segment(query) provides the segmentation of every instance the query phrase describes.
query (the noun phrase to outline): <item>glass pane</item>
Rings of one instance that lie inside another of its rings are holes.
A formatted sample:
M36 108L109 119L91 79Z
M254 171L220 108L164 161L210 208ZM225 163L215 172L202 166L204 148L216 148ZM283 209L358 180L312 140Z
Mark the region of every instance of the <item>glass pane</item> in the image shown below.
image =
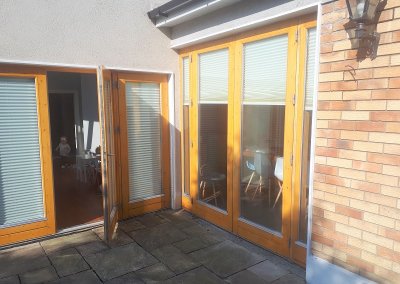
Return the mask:
M183 86L182 85L183 95L183 127L182 131L183 139L183 161L184 183L183 188L185 194L190 195L190 149L189 142L190 144L189 127L189 110L190 96L189 89L190 91L189 84L190 84L189 79L190 74L189 71L189 57L185 57L183 60L183 72L182 76L183 76L182 80Z
M307 40L306 76L305 93L305 106L303 124L302 160L301 173L300 205L299 224L299 240L305 244L307 241L307 228L308 224L307 220L309 188L310 153L311 141L312 112L314 88L314 82L315 72L314 73L315 62L316 29L314 28L309 30L308 29Z
M0 78L0 228L8 227L40 220L45 218L43 199L41 166L37 107L35 79L15 78Z
M126 102L127 124L128 146L129 178L129 191L130 201L146 199L162 194L161 175L161 146L160 85L157 83L146 83L126 82Z
M226 210L227 190L227 116L228 106L227 102L228 98L228 49L201 54L199 60L199 142L199 199L204 202L221 209Z
M284 136L285 114L286 80L287 60L287 35L285 35L246 44L243 48L243 95L242 120L241 194L241 217L257 225L276 231L281 233L282 221L282 195L283 173Z

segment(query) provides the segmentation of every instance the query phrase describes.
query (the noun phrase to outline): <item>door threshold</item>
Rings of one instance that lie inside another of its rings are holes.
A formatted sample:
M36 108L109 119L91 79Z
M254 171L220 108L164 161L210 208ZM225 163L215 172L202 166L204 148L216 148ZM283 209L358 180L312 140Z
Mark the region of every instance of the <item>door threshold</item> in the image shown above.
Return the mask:
M96 222L79 225L63 229L58 231L54 234L49 235L38 238L35 238L28 240L7 245L0 247L0 251L18 247L34 243L43 241L68 235L75 233L77 233L100 227L104 225L104 221L98 221Z

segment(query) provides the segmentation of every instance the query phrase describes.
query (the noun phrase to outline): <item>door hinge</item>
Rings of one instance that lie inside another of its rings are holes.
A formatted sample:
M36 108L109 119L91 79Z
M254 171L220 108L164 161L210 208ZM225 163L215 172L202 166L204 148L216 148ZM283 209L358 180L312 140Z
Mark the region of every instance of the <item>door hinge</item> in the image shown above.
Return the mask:
M291 237L289 237L288 242L288 246L290 249L291 245Z
M191 140L190 144L191 142L191 148L193 148L193 141Z
M298 42L299 34L299 30L297 29L296 28L295 41Z
M194 100L190 99L190 106L193 107L193 101Z
M191 204L193 204L193 197L191 197L190 200L191 200Z
M293 158L293 154L292 152L290 159L290 165L293 166L293 162L294 156Z
M293 94L292 101L293 106L295 106L296 102L296 94Z
M120 127L118 126L114 128L116 134L119 134L120 132Z
M192 55L190 53L189 58L191 64L192 62Z
M119 89L120 86L119 81L114 81L114 88Z

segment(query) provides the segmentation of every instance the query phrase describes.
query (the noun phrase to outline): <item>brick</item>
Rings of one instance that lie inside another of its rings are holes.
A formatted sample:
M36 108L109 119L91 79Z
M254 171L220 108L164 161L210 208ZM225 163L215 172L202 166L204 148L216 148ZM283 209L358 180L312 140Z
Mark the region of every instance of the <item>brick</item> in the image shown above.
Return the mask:
M370 162L380 163L384 164L393 165L399 165L400 163L400 156L388 154L372 153L368 153L367 156L367 160ZM384 151L385 153L386 144L384 147Z
M382 153L383 151L383 143L379 143L360 141L354 141L353 144L353 148L354 150L371 152L375 152Z
M327 238L320 235L314 234L313 232L312 236L312 240L315 242L319 242L317 243L324 244L329 246L333 246L333 240Z
M327 160L327 165L332 166L344 168L352 168L352 161L347 159L341 159L332 157L328 157Z
M364 192L360 190L358 190L348 187L337 186L336 190L338 195L348 197L352 199L356 199L363 200L364 198Z
M367 100L371 98L371 91L369 90L359 90L355 91L347 91L343 92L343 100Z
M319 68L319 72L321 73L330 72L331 70L331 63L324 63L320 64ZM322 50L321 53L323 53Z
M400 166L383 165L382 172L382 174L393 176L400 177Z
M322 14L324 15L328 13L333 12L334 8L334 7L333 3L326 3L328 4L323 4L322 7Z
M381 192L384 196L385 195L393 197L398 198L400 199L400 188L396 187L392 187L384 185L382 185L381 188Z
M314 198L313 202L313 206L317 207L318 208L326 210L327 211L324 211L324 216L325 214L325 212L331 211L334 211L335 209L335 205L333 203L322 200L316 199Z
M317 119L340 119L341 115L341 112L339 111L317 111Z
M380 184L364 181L352 180L351 184L351 188L352 188L364 191L364 192L368 192L379 193L380 191Z
M386 124L384 122L368 121L358 121L357 120L355 129L359 131L379 131L384 132L386 128Z
M357 90L358 86L356 81L341 81L337 82L331 82L331 90L338 91L346 91ZM382 79L373 79L376 80L384 80ZM366 89L370 89L368 88L363 88ZM387 80L386 78L385 80Z
M400 231L392 229L386 228L380 228L379 231L380 235L398 242L400 242ZM399 256L400 258L400 253Z
M359 52L358 48L356 49L354 49L345 51L345 59L356 59L358 56L358 52Z
M350 71L357 70L359 65L359 63L358 61L353 59L354 60L347 60L335 62L330 63L331 71Z
M374 111L370 113L371 120L378 121L400 121L400 112L396 111Z
M350 179L343 178L335 176L326 175L325 178L324 182L328 184L344 187L350 187L351 181Z
M333 11L329 13L324 14L324 15L322 18L322 23L324 24L329 23L333 23L337 21L345 18L346 16L346 11L344 10L342 11Z
M323 147L327 146L327 140L326 138L316 137L315 142L316 146L319 147Z
M337 157L338 155L338 149L332 148L319 147L315 149L315 154L317 155L329 157Z
M385 9L388 9L398 7L400 6L400 2L397 0L387 0L387 2L385 6Z
M359 210L354 209L350 207L341 205L337 203L335 209L337 210L334 212L356 219L362 219L363 217L363 212Z
M368 79L373 78L373 70L369 69L359 69L355 71L346 70L344 73L344 79L345 81L352 80L357 80Z
M350 101L321 101L319 102L318 103L318 110L354 110L355 108L355 103Z
M351 41L347 39L344 40L335 42L333 45L333 51L337 51L346 50L354 48L355 47L352 47ZM332 28L335 29L335 26Z
M390 10L388 10L382 11L379 17L379 22L381 22L388 21L393 19L393 14L394 14L392 9Z
M356 257L350 256L348 256L347 261L349 264L359 268L359 269L363 269L363 270L372 272L374 270L374 266L371 264Z
M317 138L318 137L330 138L337 139L341 137L341 132L340 130L324 129L317 129L316 134Z
M390 60L390 56L380 56L372 60L368 58L358 63L360 69L367 68L384 67L389 66Z
M364 241L359 238L357 238L349 236L348 240L348 244L354 247L371 252L372 253L376 253L377 249L377 246L374 244Z
M400 145L390 144L385 144L384 147L384 153L387 154L400 155Z
M345 54L344 51L337 51L339 52L334 52L323 54L320 55L320 62L322 63L329 62L340 61L344 60L345 56L344 58Z
M317 120L316 125L317 123L316 127L320 129L324 129L329 128L329 124L327 120Z
M328 139L327 144L328 147L344 149L353 149L353 141L346 140L334 139ZM331 126L330 128L332 128Z
M384 100L380 101L376 100L372 100L370 101L357 101L356 104L356 110L386 110L386 101Z
M369 120L370 116L370 113L367 111L343 111L341 117L341 119L346 120Z
M342 139L353 140L364 141L368 141L369 137L369 133L368 132L358 131L350 131L342 130L340 134L340 138Z
M319 182L325 182L325 175L323 174L318 173L314 173L314 181Z
M389 88L400 88L400 78L390 78L389 81Z
M392 265L392 261L387 260L381 257L379 257L366 251L362 251L361 254L361 258L367 261L383 267L387 269L391 269Z
M325 192L333 194L337 193L336 192L336 187L334 185L323 183L315 182L314 184L314 188L322 191ZM327 201L329 201L328 199Z
M389 67L375 68L373 73L374 77L374 78L378 78L395 77L399 77L400 75L400 66L393 66Z
M329 24L322 24L321 27L321 34L329 33L332 32L333 24L331 23L327 23Z
M329 123L329 128L334 129L352 130L354 130L356 127L356 122L352 121L334 120L330 120Z
M386 125L386 132L389 132L400 133L400 122L387 122Z
M349 255L357 257L360 257L361 253L361 251L360 249L347 244L347 243L338 242L334 242L333 248L335 251L339 251L344 253L346 256ZM350 228L350 232L354 232L355 233L353 233L347 237L349 238L354 234L356 234L355 231L358 230L347 226L349 228ZM344 232L345 228L340 227L345 225L338 224L338 231L343 230ZM345 257L344 261L346 259Z
M352 218L349 218L349 225L362 230L362 231L366 231L370 233L377 234L378 232L378 228L379 226L375 224L361 220Z
M392 55L390 59L390 63L392 66L399 65L400 65L400 54L396 54L398 55Z
M378 183L390 186L394 186L398 184L398 178L396 177L380 174L378 173L366 172L366 180L373 183Z
M371 243L375 244L391 249L393 248L393 240L391 240L381 236L367 232L364 231L362 235L362 239Z
M369 141L376 142L392 143L392 142L396 141L400 141L400 134L394 133L387 133L375 132L371 132L369 135Z
M330 259L334 259L342 261L346 261L347 257L346 253L337 249L334 249L335 245L335 241L333 247L324 245L323 248L323 253L330 256Z
M335 204L340 204L346 206L350 205L349 204L349 198L335 194L333 194L326 192L324 197L326 201L331 202Z
M400 89L384 89L382 90L373 90L372 93L372 99L377 100L382 100L382 99L386 100L391 100L400 99ZM400 88L400 83L399 86Z
M367 156L366 152L349 150L341 149L339 151L339 158L345 158L355 160L359 160L366 161L367 157Z
M394 11L394 18L400 18L400 8L396 8Z
M350 178L358 180L365 180L366 174L365 172L361 171L354 170L350 169L338 168L339 176L347 178Z
M380 257L387 259L391 261L400 262L400 254L397 253L393 250L388 249L384 247L378 246L377 248L377 252L376 254Z
M330 91L331 89L331 83L329 82L322 82L318 84L318 91L323 92Z
M391 205L388 202L387 206L380 206L380 208L379 212L381 216L384 216L398 220L400 220L400 210L396 208L391 207L387 207ZM391 197L387 197L386 195L386 198L393 198ZM390 228L395 228L395 224L394 226ZM396 199L394 203L396 203L397 200ZM396 207L396 204L395 205Z
M317 216L313 216L313 224L332 230L335 228L335 222L322 217Z
M381 226L385 226L391 228L393 228L395 224L394 220L391 218L368 212L364 212L364 220ZM371 240L366 240L369 241ZM379 244L378 242L377 244Z
M342 92L319 92L318 95L318 101L323 101L342 100Z
M376 204L384 205L389 206L395 207L396 205L397 200L396 198L380 194L379 194L367 192L365 194L365 201L373 202Z
M382 164L363 162L365 161L353 161L352 166L353 169L360 170L368 172L378 173L382 173Z
M400 30L398 31L394 31L392 34L392 42L396 42L400 41Z
M400 20L396 20L398 19L395 20L386 22L378 23L377 28L377 32L380 33L388 32L398 30L400 29Z
M331 53L333 50L333 44L331 43L323 43L322 45L321 43L320 50L320 54ZM321 42L323 42L322 40Z
M343 72L331 72L327 73L323 73L319 75L319 82L338 81L344 80L343 79Z
M358 89L380 89L387 88L389 84L389 80L387 79L369 79L367 80L359 80L358 83Z
M326 157L322 156L317 156L319 155L315 156L314 162L317 164L326 165Z
M388 101L387 104L387 110L400 110L400 100L395 100L397 101Z
M360 200L353 199L351 200L350 201L350 207L355 208L360 210L374 213L378 213L379 211L379 205L372 203ZM365 215L365 212L364 213Z
M346 216L329 211L325 211L324 213L324 217L327 219L337 222L345 224L348 224L348 219L350 219Z
M382 55L397 54L400 49L400 43L392 43L390 44L380 45L378 49L377 55L379 56ZM399 19L398 22L400 22ZM382 24L384 24L383 22Z

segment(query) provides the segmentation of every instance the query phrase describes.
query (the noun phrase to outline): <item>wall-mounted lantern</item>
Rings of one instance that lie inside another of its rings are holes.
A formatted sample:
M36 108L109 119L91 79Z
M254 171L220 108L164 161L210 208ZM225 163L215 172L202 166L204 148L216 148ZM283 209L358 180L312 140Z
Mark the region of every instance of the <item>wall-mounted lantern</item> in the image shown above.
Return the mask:
M374 22L376 16L377 8L381 0L346 0L350 20L354 21L356 24L355 37L359 39L367 37L375 37L377 33L368 33L367 30L366 25Z

